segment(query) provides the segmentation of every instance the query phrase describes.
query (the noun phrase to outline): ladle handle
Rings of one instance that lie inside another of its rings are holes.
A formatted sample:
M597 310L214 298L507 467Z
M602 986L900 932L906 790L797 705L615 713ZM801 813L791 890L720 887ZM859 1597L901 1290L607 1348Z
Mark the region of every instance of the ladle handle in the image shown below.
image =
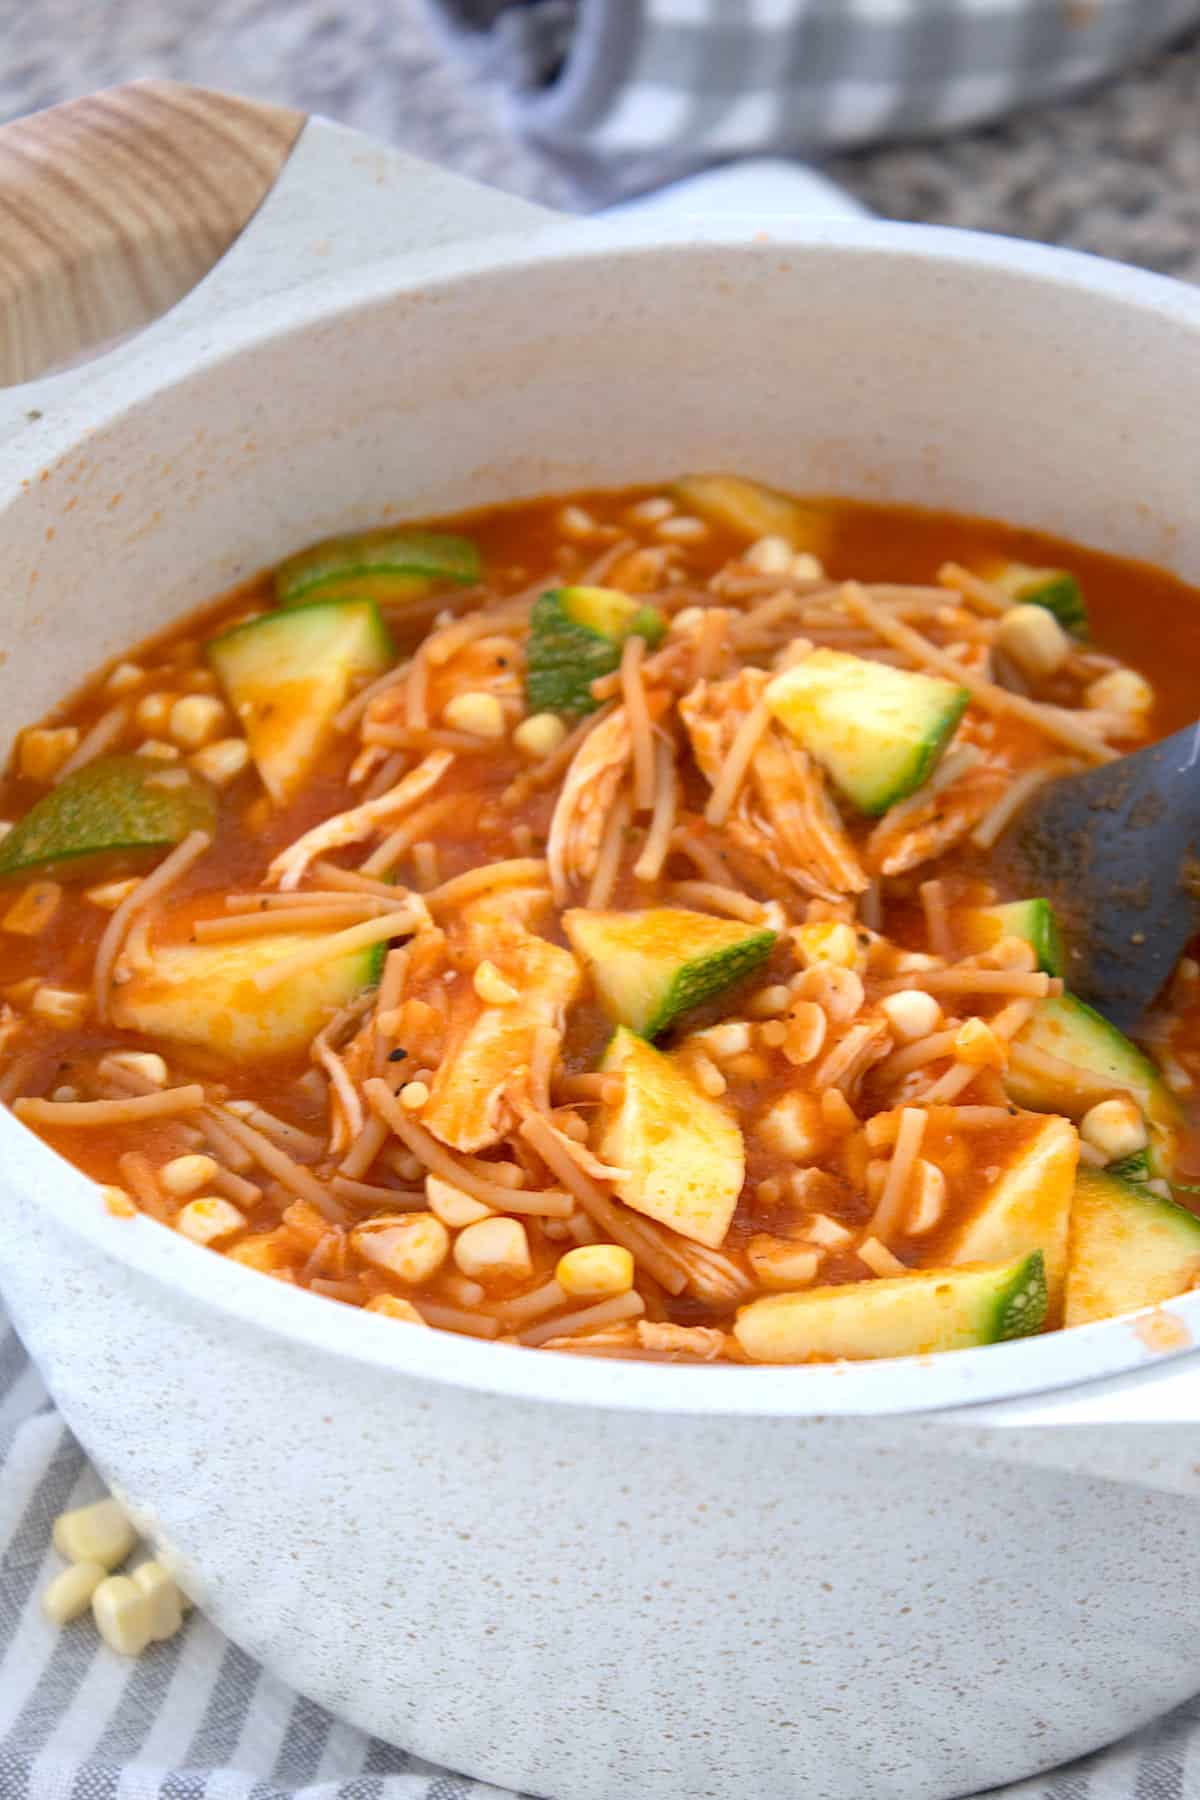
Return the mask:
M306 120L295 110L162 80L144 80L54 107L0 127L0 387L30 379L138 328L173 305L208 272L237 237L274 185Z

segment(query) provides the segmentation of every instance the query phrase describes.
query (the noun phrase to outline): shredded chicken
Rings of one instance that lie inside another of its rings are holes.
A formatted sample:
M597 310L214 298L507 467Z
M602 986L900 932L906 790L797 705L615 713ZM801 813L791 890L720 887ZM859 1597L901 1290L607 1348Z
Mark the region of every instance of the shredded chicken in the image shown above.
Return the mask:
M546 903L544 889L490 896L466 909L451 935L451 955L471 973L486 956L518 994L516 1001L487 1005L479 997L469 975L459 978L452 989L445 1047L433 1081L430 1100L421 1113L421 1123L443 1143L459 1151L475 1151L496 1143L518 1122L509 1089L520 1070L529 1068L538 1028L549 1028L560 1041L567 1008L578 995L582 980L574 956L531 932L521 920Z
M554 897L559 904L566 904L572 883L588 880L594 873L607 820L631 764L632 737L625 709L620 706L585 737L567 771L553 815L546 851Z
M724 828L733 840L803 891L828 900L864 891L870 883L815 762L774 722L762 734ZM770 677L761 670L748 668L726 681L698 684L678 703L698 765L714 786L739 728L757 702Z
M356 807L335 815L312 828L275 856L267 875L285 891L297 888L311 862L330 851L367 838L382 825L391 824L404 812L427 794L444 776L454 761L453 753L436 749L387 792ZM406 899L404 890L397 888L397 902ZM411 896L417 905L421 904L417 896Z

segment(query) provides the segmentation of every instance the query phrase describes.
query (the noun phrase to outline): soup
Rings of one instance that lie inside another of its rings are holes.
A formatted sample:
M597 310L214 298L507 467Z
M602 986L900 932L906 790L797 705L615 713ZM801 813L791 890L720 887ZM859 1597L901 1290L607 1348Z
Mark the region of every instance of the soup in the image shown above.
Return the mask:
M579 1354L761 1363L868 1358L993 1343L1162 1301L1200 1280L1200 1222L1190 1209L1199 967L1185 957L1137 1046L1069 994L1058 924L1042 895L1005 892L992 862L1005 829L1041 782L1120 754L1187 721L1200 644L1197 597L1171 576L997 524L916 510L791 497L724 475L533 503L322 542L105 670L54 718L20 734L0 800L0 1094L24 1123L98 1183L111 1210L148 1217L242 1266L402 1323Z

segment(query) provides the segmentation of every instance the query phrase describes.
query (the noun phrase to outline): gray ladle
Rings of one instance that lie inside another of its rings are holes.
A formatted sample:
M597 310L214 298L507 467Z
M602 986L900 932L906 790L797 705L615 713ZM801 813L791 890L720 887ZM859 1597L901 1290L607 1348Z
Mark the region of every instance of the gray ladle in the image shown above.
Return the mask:
M1067 946L1066 985L1123 1031L1134 1031L1144 1018L1190 939L1200 930L1200 726L1199 722L1154 745L1088 771L1051 782L1037 792L1002 840L998 853L1001 876L1016 896L1049 898L1056 910Z

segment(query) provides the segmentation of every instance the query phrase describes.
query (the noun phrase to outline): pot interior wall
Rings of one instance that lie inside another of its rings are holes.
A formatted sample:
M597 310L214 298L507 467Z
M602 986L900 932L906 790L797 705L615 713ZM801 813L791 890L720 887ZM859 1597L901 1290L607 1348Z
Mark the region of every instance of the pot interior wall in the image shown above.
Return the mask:
M650 480L686 466L738 468L799 490L877 496L1003 516L1200 574L1200 517L1192 491L1200 456L1200 408L1193 403L1200 316L1187 322L1165 286L1127 305L1113 276L1089 292L1047 272L1049 260L1014 249L1015 269L976 265L960 245L945 262L914 252L912 234L865 229L863 241L613 250L526 251L520 263L295 319L280 333L227 354L204 349L200 366L97 428L44 472L35 469L1 514L6 574L1 646L6 656L0 729L6 736L66 693L102 660L298 544L339 527L447 510L577 485Z

